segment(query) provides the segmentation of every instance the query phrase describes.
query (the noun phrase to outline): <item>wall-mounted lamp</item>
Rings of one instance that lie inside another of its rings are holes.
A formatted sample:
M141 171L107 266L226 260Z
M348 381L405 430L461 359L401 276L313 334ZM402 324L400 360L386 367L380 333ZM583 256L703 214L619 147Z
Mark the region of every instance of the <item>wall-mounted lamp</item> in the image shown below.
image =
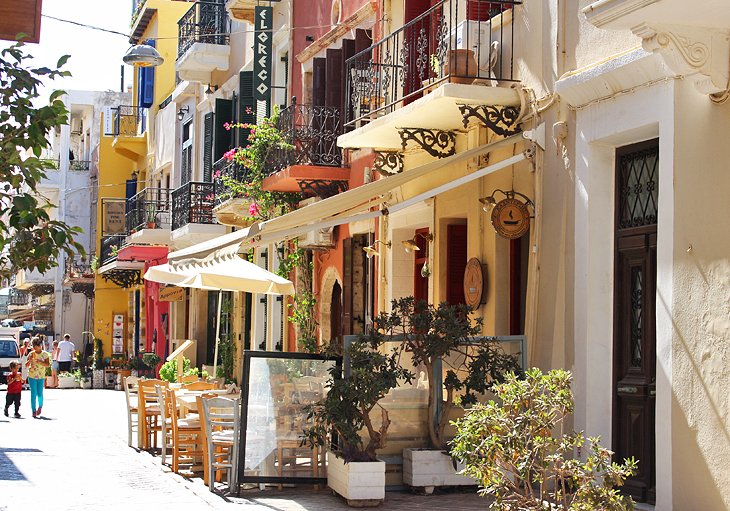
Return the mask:
M373 244L363 247L363 251L366 253L366 257L369 259L375 256L380 256L380 252L375 248L377 244L381 244L389 248L390 248L392 244L390 241L386 242L381 241L377 239Z
M483 211L490 212L495 207L498 202L495 197L495 194L500 193L507 199L514 199L516 196L520 198L524 204L534 209L534 204L530 198L519 192L513 190L505 191L497 188L490 196L478 199L482 206Z
M136 170L132 171L131 176L132 179L136 180L138 176L138 172L139 171Z
M186 117L184 116L189 112L189 108L188 106L184 106L179 109L177 113L177 117L179 121L184 121L182 120Z
M212 94L217 91L219 87L216 85L214 85L208 84L207 88L205 92L205 93L209 95Z
M130 47L127 51L122 60L126 64L139 67L155 67L164 63L164 59L156 49L150 45L146 44L138 44Z
M419 232L414 235L412 239L404 240L401 242L404 248L407 253L421 250L417 243L417 239L420 237L424 239L428 242L433 242L433 234L429 233L425 234Z

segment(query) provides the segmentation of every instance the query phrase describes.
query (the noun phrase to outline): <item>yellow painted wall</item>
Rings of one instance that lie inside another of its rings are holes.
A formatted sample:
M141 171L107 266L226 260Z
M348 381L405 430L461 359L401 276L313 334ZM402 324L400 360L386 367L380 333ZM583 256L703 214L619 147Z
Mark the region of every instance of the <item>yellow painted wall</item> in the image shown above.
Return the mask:
M102 198L125 198L125 181L129 178L134 167L134 162L118 153L112 146L114 137L102 135L100 139L99 152L99 159L97 225L96 254L100 256L101 250L100 244L103 231L102 204ZM110 355L112 351L112 325L113 314L128 314L128 291L108 282L97 274L95 278L95 294L93 327L94 335L102 340L105 357ZM99 133L104 133L102 120L102 128Z

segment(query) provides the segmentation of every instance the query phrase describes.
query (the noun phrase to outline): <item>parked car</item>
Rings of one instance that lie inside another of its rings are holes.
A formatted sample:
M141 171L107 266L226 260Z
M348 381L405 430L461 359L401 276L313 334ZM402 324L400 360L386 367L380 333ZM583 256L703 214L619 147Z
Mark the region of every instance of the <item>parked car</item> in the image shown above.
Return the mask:
M0 382L5 383L10 372L9 366L12 361L20 362L20 355L19 346L16 338L12 337L0 336Z

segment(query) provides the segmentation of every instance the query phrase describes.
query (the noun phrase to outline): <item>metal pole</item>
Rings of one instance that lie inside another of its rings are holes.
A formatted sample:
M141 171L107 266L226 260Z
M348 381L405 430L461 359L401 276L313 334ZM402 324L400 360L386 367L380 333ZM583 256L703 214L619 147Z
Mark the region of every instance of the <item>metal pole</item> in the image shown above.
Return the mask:
M216 322L216 340L215 345L214 356L213 373L212 378L217 378L218 349L219 349L220 333L220 321L222 302L222 290L219 290L218 295L217 307Z

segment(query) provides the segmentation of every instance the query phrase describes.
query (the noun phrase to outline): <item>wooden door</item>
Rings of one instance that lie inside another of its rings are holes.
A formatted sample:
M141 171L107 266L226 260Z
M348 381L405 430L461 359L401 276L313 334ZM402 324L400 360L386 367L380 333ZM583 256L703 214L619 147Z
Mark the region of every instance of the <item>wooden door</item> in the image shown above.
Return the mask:
M647 142L617 150L617 197L615 271L614 337L613 448L617 461L634 456L639 462L638 473L627 481L623 489L637 500L653 502L655 493L655 442L656 310L656 255L657 223L658 141Z

